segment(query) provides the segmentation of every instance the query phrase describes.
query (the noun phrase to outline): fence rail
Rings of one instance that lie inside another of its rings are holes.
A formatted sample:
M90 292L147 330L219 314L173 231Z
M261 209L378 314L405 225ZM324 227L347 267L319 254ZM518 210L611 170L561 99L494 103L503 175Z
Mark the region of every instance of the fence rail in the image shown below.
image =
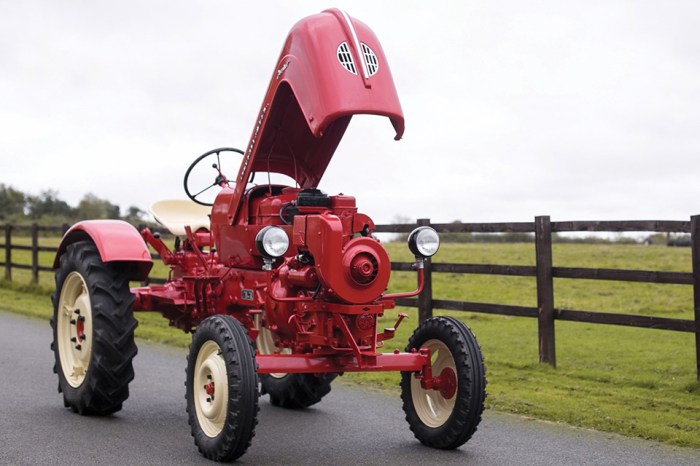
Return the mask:
M430 263L426 265L426 286L417 299L400 299L397 304L410 307L418 307L421 320L432 316L433 309L438 309L534 318L538 318L539 356L540 361L556 367L555 320L636 327L641 328L670 330L695 334L696 360L696 374L700 380L700 216L694 216L688 221L585 221L551 222L549 216L539 216L532 222L496 223L466 223L432 224L429 219L420 219L417 224L431 226L441 233L533 233L536 250L534 266L491 264L472 264ZM563 232L632 232L691 233L692 273L659 271L595 268L554 267L552 263L552 244L553 234ZM692 285L694 298L694 320L555 308L553 278L600 280L665 284ZM478 274L535 277L537 284L537 307L533 307L438 299L432 296L432 273ZM409 233L416 225L408 224L377 225L377 232L394 233ZM410 271L412 263L392 262L392 271Z
M694 216L688 221L583 221L551 222L549 216L538 216L531 222L491 223L431 223L429 219L421 219L415 224L389 224L377 225L377 233L409 233L418 225L430 225L441 233L534 233L535 252L535 266L493 264L433 263L427 259L425 271L425 286L417 298L405 298L397 300L397 305L417 308L421 322L432 316L434 309L534 318L538 319L539 361L556 367L555 320L626 326L694 333L696 352L696 374L700 380L700 216ZM692 273L679 272L596 268L554 267L552 263L552 234L563 232L632 232L691 233ZM689 285L693 285L694 313L693 320L555 308L553 278L578 279ZM532 277L536 279L537 307L441 299L433 296L432 273L476 274ZM38 246L39 232L65 232L69 226L7 225L3 226L5 241L0 247L5 251L5 261L0 263L5 268L5 278L12 280L12 268L32 270L32 282L38 282L40 271L51 271L51 267L41 266L38 259L39 252L55 252L57 248ZM30 231L32 246L12 244L12 231ZM12 250L31 251L31 264L13 263ZM406 262L392 262L392 271L411 271L413 264ZM163 279L153 278L150 283L162 283Z
M6 280L12 280L12 269L18 269L31 270L31 282L35 284L39 282L39 272L50 272L54 270L50 267L39 265L39 252L56 252L57 248L53 247L39 246L39 237L42 232L49 232L63 234L68 230L70 225L66 224L59 226L41 226L37 224L23 225L4 224L1 227L4 232L4 242L0 247L4 252L4 261L0 262L0 266L4 267L5 272L4 276ZM30 232L31 245L12 244L12 234L14 231L21 232ZM12 250L27 251L31 251L31 264L13 262Z

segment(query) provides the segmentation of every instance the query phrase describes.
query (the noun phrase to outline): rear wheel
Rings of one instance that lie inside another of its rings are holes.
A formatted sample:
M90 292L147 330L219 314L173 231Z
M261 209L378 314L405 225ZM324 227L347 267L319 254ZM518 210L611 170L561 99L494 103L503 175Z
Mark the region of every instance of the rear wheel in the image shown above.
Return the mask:
M194 440L201 454L207 458L218 461L231 461L243 455L251 443L257 422L258 404L258 383L253 345L244 326L231 316L215 315L204 320L198 327L193 336L187 363L186 395L188 418Z
M486 379L482 353L476 339L467 326L457 319L446 317L436 317L426 321L416 330L409 341L406 351L423 348L431 349L432 375L449 381L438 390L422 388L420 379L416 378L412 372L402 372L402 379L401 383L403 407L410 427L416 437L423 443L434 448L453 449L460 446L470 439L479 424L484 407Z
M51 347L55 355L54 372L58 374L58 390L63 393L64 405L81 414L93 414L106 415L120 410L129 393L128 385L134 377L132 361L137 352L134 340L134 330L138 324L132 313L133 296L130 292L128 279L117 264L103 263L95 245L89 241L80 241L68 246L66 252L60 259L60 267L56 273L56 291L52 296L54 310L51 324L53 331L53 341Z
M260 374L261 385L263 394L269 394L271 404L285 408L294 409L300 409L308 407L321 401L321 399L331 391L331 382L336 378L337 374L324 374L317 376L313 374L298 374L273 373L269 374ZM257 348L260 354L273 354L277 349L271 331L265 327L261 325L260 318L256 315L256 325L260 332L256 342ZM287 349L280 349L280 353L285 354L291 351Z

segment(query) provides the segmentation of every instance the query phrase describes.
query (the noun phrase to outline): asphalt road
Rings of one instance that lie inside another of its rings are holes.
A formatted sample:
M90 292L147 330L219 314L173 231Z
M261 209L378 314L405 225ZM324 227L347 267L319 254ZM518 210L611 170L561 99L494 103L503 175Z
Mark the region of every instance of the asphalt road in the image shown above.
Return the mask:
M680 449L655 443L496 413L488 412L473 439L456 451L441 451L423 447L409 432L398 397L366 392L336 384L331 394L315 407L302 411L290 411L271 406L266 397L261 398L259 423L252 446L240 460L242 464L346 465L395 464L525 465L700 465L700 450ZM83 417L63 408L62 398L57 392L57 378L52 372L53 356L49 349L50 331L49 324L0 311L0 464L145 465L150 464L189 464L210 463L199 455L190 435L185 412L184 389L185 352L181 350L141 343L135 362L136 378L131 385L131 394L122 411L110 417Z

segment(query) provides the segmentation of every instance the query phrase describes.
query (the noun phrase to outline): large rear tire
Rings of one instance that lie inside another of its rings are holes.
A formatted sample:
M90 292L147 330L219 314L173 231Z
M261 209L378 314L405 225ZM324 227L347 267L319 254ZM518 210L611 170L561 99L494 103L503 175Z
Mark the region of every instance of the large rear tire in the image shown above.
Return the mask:
M192 435L201 454L207 458L218 461L232 461L244 454L254 437L258 410L258 382L253 344L242 324L233 317L225 315L215 315L204 320L197 328L193 336L187 361L186 396L188 417Z
M60 266L55 275L56 291L52 296L54 310L52 319L53 339L51 346L55 356L54 372L58 374L58 390L63 393L64 405L81 414L107 415L118 411L129 395L128 385L134 377L132 361L138 350L134 342L134 329L138 326L131 309L134 298L129 289L129 280L117 264L103 263L96 247L90 240L70 244L60 260Z
M288 409L304 409L317 403L331 391L331 384L338 374L324 374L319 376L312 374L295 374L273 373L271 374L260 374L262 394L269 394L271 404ZM277 350L285 354L285 349L279 350L276 346L270 330L260 324L260 318L256 316L256 325L259 330L259 335L256 341L257 350L261 354L272 354Z
M436 317L428 320L419 326L410 339L406 351L428 347L431 351L432 371L433 375L451 379L452 383L444 390L423 389L420 380L416 378L412 372L402 372L401 395L406 418L413 433L422 443L433 448L452 449L459 447L471 438L480 422L484 407L486 380L482 354L476 339L468 327L459 320L449 317Z

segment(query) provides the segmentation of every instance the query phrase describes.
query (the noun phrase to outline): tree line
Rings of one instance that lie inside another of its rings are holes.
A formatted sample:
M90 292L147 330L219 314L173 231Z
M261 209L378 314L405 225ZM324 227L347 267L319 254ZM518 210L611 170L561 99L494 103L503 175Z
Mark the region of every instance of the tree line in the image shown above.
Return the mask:
M75 208L58 197L58 192L50 189L43 191L38 195L25 193L4 183L0 183L0 222L6 223L23 224L34 222L43 225L71 224L81 220L92 219L121 219L136 226L145 225L153 227L158 226L149 221L145 211L135 206L131 206L122 213L119 205L114 204L91 193L85 194ZM609 237L595 236L566 236L554 233L553 242L564 243L627 243L664 244L674 246L690 246L690 239L688 235L653 234L645 238L637 238L622 236ZM533 233L441 233L441 241L447 243L532 243L535 239ZM413 223L407 216L396 216L393 222L398 224ZM404 241L408 235L399 235L395 240ZM461 220L454 220L453 224L461 224Z
M0 183L0 221L7 223L26 223L30 221L45 225L54 225L66 223L71 224L83 219L120 219L136 225L146 223L145 212L136 206L131 206L123 213L118 205L114 204L91 193L85 194L76 207L59 198L57 191L49 189L35 195L23 192L3 183Z

